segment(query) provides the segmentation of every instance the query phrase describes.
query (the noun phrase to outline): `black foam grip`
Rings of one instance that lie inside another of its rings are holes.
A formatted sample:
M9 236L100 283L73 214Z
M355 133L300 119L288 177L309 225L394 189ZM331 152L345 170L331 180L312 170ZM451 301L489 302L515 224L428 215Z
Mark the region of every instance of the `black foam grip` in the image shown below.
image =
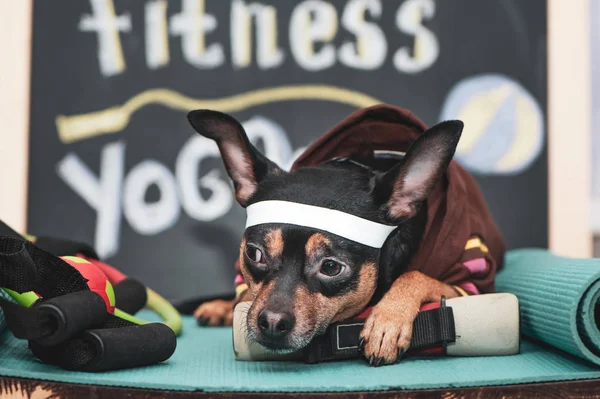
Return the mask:
M0 296L0 310L4 312L5 319L9 329L15 337L30 340L37 339L52 334L55 328L53 321L48 317L41 315L36 307L26 307L8 300Z
M105 321L108 315L105 303L101 296L92 291L86 290L72 293L41 302L37 307L38 313L51 319L53 325L57 327L52 334L36 339L37 343L43 346L53 346L64 342L79 333L85 330L102 325Z
M176 348L176 335L169 327L161 323L150 323L150 324L108 329L87 330L84 334L84 339L95 347L95 355L93 359L82 367L81 371L91 371L96 372L146 366L165 361L171 357Z
M43 346L34 341L29 341L29 348L36 357L44 363L58 366L66 370L73 371L77 371L93 360L96 355L95 349L93 345L82 337L82 333L72 339L55 346Z
M140 282L132 278L127 278L113 286L116 304L119 309L130 314L135 314L145 306L147 302L147 291L145 286Z

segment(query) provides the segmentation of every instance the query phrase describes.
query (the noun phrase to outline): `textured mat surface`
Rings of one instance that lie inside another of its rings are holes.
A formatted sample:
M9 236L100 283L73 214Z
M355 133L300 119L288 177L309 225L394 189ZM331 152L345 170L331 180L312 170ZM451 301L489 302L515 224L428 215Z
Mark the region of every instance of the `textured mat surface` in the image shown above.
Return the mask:
M3 312L1 308L0 310L0 333L7 327L5 317ZM12 301L12 298L2 290L0 290L0 297L7 299Z
M231 328L199 328L191 317L184 318L183 334L178 341L178 347L173 357L166 363L154 366L123 371L94 374L68 372L40 363L30 354L24 341L17 340L7 331L0 333L0 375L88 384L141 387L172 390L306 392L442 388L512 384L600 378L600 368L595 364L594 343L599 335L592 315L600 291L595 288L600 267L599 260L574 260L555 257L544 251L526 250L509 253L506 269L498 277L499 290L517 293L520 299L523 318L523 331L556 347L523 340L520 354L515 356L478 358L409 358L396 365L377 368L368 367L364 361L349 361L312 365L278 362L236 362L232 353ZM142 312L140 316L156 320L152 313Z
M534 249L509 252L504 270L497 275L496 286L498 291L511 292L519 298L521 315L521 330L523 335L531 337L600 365L600 335L594 314L600 294L600 259L574 259L555 256L547 251Z
M600 368L573 356L529 342L523 342L521 354L516 356L489 358L460 358L408 359L396 365L371 369L363 361L351 361L313 365L293 363L256 363L235 362L231 345L231 330L227 328L198 328L192 319L184 318L184 331L175 354L167 363L145 368L95 374L68 372L37 362L27 349L25 343L16 340L6 331L0 335L0 375L79 383L180 390L231 391L275 391L298 392L321 391L343 391L440 388L581 379L600 378Z

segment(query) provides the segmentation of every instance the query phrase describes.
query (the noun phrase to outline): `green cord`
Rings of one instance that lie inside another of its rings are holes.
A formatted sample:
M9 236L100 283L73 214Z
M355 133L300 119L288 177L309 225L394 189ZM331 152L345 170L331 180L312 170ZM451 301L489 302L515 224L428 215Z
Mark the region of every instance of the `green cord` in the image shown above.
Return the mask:
M147 293L147 301L146 306L158 314L163 319L163 323L172 329L177 336L181 335L182 325L182 320L179 313L169 302L154 291L146 287ZM135 324L141 325L151 323L148 321L140 319L117 308L114 309L114 315Z
M148 321L137 318L137 317L123 311L117 308L114 309L114 314L115 316L138 325L142 325L150 323Z
M30 307L40 298L33 292L27 292L20 294L14 291L7 288L1 288L5 292L13 299L19 304L26 307Z
M147 306L158 314L162 318L164 323L172 329L177 336L180 335L182 328L182 321L180 313L174 308L172 304L151 289L147 287Z

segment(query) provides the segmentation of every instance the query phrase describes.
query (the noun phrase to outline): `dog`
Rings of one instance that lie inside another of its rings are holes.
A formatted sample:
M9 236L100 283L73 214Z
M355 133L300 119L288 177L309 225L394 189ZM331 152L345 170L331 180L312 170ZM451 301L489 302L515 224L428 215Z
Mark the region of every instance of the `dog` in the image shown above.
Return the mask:
M428 128L408 111L389 105L378 105L356 111L314 144L298 160L289 173L268 159L250 143L242 125L232 116L214 110L198 110L188 113L188 120L198 133L215 141L235 190L236 201L247 210L249 219L241 244L238 262L237 299L210 301L199 306L194 313L202 325L231 325L233 306L241 300L251 300L247 326L250 338L270 350L285 353L301 349L334 322L354 317L368 306L373 306L360 335L360 349L371 366L393 364L403 357L411 342L413 322L422 304L456 296L493 292L495 272L502 266L504 253L503 239L472 176L453 159L463 128L461 120L445 121Z

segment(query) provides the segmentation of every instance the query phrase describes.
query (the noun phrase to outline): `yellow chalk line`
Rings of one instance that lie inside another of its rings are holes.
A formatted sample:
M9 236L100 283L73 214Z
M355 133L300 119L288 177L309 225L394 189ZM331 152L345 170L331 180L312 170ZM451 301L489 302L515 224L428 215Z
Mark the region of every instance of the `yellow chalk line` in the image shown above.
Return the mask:
M294 100L313 100L337 102L359 108L366 107L381 103L381 101L360 92L333 86L323 85L290 85L260 89L230 96L214 99L195 99L169 89L160 88L146 90L134 96L121 105L110 107L103 110L87 113L68 116L60 115L56 117L56 124L60 141L66 144L102 135L120 132L126 127L134 113L141 108L150 104L159 104L177 110L187 112L194 109L212 109L224 112L235 112L254 106L270 103Z

